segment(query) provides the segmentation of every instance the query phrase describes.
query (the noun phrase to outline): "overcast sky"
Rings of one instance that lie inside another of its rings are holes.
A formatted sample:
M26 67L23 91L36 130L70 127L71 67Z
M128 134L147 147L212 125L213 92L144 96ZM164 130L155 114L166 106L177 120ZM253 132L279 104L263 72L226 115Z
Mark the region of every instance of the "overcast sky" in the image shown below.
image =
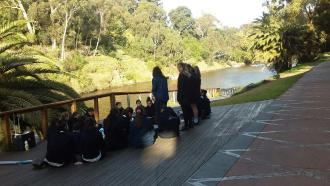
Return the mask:
M260 17L263 11L263 7L262 5L265 0L162 0L163 5L164 9L168 12L173 9L179 6L185 6L189 8L192 12L195 18L200 16L206 13L214 15L224 26L229 26L238 27L244 24L251 22L256 18Z

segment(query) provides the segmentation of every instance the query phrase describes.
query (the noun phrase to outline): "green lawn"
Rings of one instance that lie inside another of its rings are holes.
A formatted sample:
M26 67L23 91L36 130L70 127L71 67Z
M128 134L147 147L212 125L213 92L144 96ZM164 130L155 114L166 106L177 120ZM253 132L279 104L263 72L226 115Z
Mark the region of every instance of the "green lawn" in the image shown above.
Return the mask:
M219 106L237 104L259 101L274 99L278 98L280 96L290 88L294 84L307 72L317 65L328 60L330 56L330 51L329 53L325 53L321 55L313 62L298 65L290 70L280 74L280 79L267 81L264 83L260 83L260 85L252 89L229 98L217 101L211 104L214 106Z

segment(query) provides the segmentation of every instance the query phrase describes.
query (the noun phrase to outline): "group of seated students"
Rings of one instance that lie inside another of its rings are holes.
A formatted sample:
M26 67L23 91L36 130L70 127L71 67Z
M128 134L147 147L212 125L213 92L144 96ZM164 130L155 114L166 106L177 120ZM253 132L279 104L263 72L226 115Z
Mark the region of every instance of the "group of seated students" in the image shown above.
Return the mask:
M155 109L153 103L150 98L148 98L146 107L143 106L140 100L137 100L137 105L135 112L130 107L123 109L120 102L116 102L116 107L111 110L108 116L104 119L103 123L99 124L95 120L93 108L88 108L85 115L81 115L76 112L72 114L65 112L60 115L57 119L53 121L48 131L47 138L47 152L45 157L38 166L43 166L45 163L54 167L61 167L70 163L74 163L76 165L82 164L84 162L96 162L105 156L107 150L117 150L125 148L129 146L140 148L154 144L156 138L156 134L154 128Z
M180 122L179 118L171 108L164 108L164 110L160 115L157 124L155 118L155 107L151 99L147 98L147 106L143 107L141 100L137 100L135 111L130 107L124 109L121 103L117 102L115 108L111 109L109 115L105 118L101 124L97 123L94 116L94 108L87 108L85 115L81 115L76 112L72 114L65 112L61 114L59 118L54 121L48 131L47 138L47 151L46 156L38 166L47 164L54 167L60 167L72 163L78 165L84 162L94 162L98 161L104 157L107 150L116 150L123 149L130 146L137 148L142 148L148 146L153 145L157 137L157 134L163 130L175 128L177 137L179 134L179 126ZM202 117L207 118L210 113L209 101L206 95L206 92L202 92L202 96L200 106ZM175 120L174 124L170 124L173 119Z

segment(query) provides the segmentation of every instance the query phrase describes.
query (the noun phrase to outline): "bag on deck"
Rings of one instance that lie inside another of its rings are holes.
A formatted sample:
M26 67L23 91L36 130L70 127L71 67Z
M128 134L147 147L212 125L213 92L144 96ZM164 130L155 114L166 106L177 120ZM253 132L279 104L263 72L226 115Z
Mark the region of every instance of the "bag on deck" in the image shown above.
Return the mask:
M158 135L163 138L173 138L179 136L179 130L180 120L179 118L172 108L168 107L167 107L163 109L162 109L159 115L159 131Z

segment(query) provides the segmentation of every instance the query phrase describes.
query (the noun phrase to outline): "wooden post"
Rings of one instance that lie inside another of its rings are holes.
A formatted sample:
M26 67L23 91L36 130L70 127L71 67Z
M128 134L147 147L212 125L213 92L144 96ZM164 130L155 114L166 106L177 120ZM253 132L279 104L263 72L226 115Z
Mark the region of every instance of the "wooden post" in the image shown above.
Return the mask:
M77 102L75 101L74 100L71 104L71 113L73 113L77 111Z
M130 97L128 93L127 96L127 107L130 107L131 103L130 105Z
M110 96L110 105L111 109L114 108L115 108L116 100L115 101L115 96L116 95L112 94Z
M173 90L172 95L173 103L176 104L176 99L175 92Z
M11 136L10 127L9 120L9 116L10 115L6 114L2 116L1 122L1 126L4 133L5 141L5 142L7 146L8 147L11 143Z
M99 107L98 98L94 98L94 115L96 122L99 122Z
M48 125L48 112L46 107L44 107L41 111L41 119L42 119L41 123L41 127L44 139L45 139L47 135Z

